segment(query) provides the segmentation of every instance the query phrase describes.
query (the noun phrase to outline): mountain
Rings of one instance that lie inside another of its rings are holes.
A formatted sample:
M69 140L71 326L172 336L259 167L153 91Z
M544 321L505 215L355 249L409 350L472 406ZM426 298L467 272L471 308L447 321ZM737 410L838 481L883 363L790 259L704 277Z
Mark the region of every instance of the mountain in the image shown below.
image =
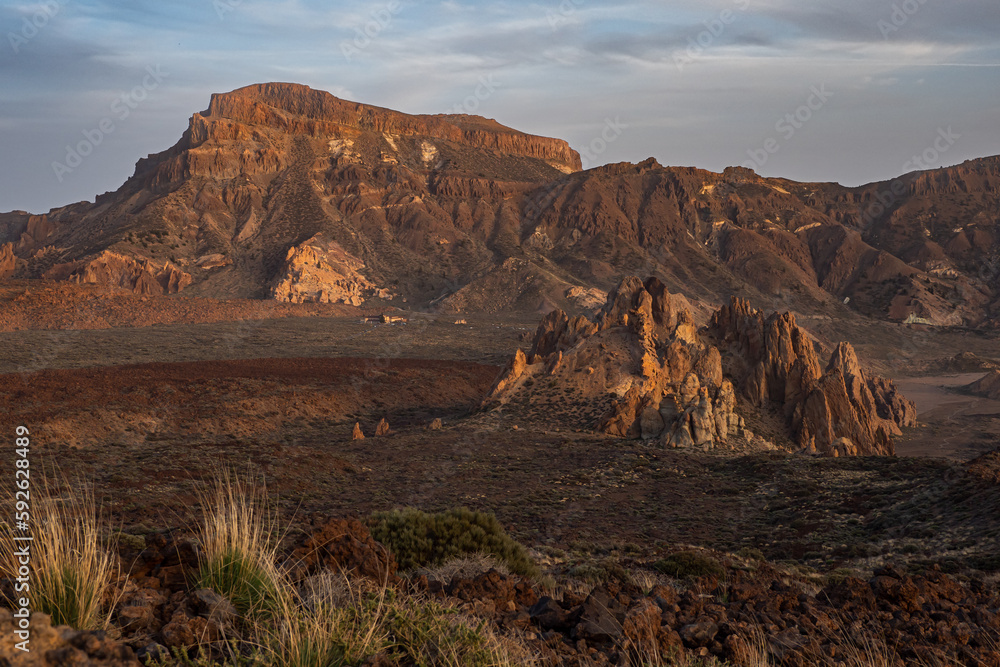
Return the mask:
M448 311L581 310L595 306L624 274L658 275L671 291L717 305L737 294L764 308L834 316L856 312L876 318L942 325L997 326L1000 265L1000 158L989 158L855 188L761 177L744 167L721 172L662 166L653 159L582 171L579 155L564 141L521 133L486 118L464 115L411 115L348 101L296 84L268 83L212 96L208 110L192 115L188 129L173 148L138 161L134 175L115 192L38 215L19 212L0 214L0 277L46 278L113 285L143 294L178 293L221 298L248 297L295 302L402 303Z

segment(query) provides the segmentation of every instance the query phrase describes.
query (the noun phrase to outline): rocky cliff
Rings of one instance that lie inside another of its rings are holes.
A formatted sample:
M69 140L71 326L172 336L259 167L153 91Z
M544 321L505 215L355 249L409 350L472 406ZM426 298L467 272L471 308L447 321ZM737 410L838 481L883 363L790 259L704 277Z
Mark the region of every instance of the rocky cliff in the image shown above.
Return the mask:
M743 300L734 298L714 315L707 331L720 345L725 354L727 375L731 376L740 393L756 408L782 412L797 445L810 451L871 455L893 453L892 436L901 435L901 428L916 425L915 406L900 395L891 381L871 374L862 369L852 346L843 341L833 352L825 368L821 366L815 345L807 333L796 324L794 314L774 313L766 317Z

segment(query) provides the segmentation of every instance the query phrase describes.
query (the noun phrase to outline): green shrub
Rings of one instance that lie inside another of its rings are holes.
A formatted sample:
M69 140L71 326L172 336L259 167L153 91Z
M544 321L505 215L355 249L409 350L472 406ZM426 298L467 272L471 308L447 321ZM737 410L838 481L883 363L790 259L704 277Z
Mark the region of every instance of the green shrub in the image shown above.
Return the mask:
M696 578L706 576L714 576L719 577L724 574L724 570L720 563L710 556L695 551L687 551L672 554L654 563L654 568L662 573L675 578Z
M527 653L514 642L504 640L495 633L487 622L466 617L458 610L433 601L402 601L389 606L387 617L387 626L393 645L389 652L392 664L443 667L510 667L535 663Z
M766 558L764 554L760 549L753 547L741 547L736 555L741 558L747 560L762 561L766 561Z
M392 551L402 569L411 569L423 566L440 564L461 555L479 552L489 554L504 562L512 572L527 576L537 576L538 570L522 545L512 539L493 515L461 508L434 514L430 514L411 508L373 514L369 521L373 537Z

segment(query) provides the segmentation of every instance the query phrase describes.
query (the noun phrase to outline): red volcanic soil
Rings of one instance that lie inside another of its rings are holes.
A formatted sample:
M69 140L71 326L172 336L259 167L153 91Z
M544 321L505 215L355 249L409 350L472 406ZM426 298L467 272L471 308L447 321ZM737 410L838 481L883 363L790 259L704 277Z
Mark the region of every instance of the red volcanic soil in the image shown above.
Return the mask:
M315 358L311 359L270 359L166 363L67 370L52 370L0 376L0 403L10 407L0 419L0 427L11 429L18 425L28 426L39 446L62 444L90 447L104 443L138 444L144 441L196 437L203 441L244 437L265 438L280 428L306 424L333 424L358 419L369 432L375 427L364 421L394 414L396 423L414 424L468 410L488 388L498 369L473 363L399 359Z
M222 300L179 296L143 296L104 286L35 280L0 282L0 331L68 329L102 329L122 327L142 327L157 324L189 324L273 318L320 316L327 317L372 314L382 309L362 309L340 304L295 304L245 299Z

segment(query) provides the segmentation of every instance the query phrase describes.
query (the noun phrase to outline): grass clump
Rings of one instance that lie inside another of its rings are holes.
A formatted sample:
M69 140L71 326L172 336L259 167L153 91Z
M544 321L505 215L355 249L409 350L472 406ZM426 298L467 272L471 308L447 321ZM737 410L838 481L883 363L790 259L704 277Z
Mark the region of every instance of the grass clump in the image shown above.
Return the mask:
M534 664L534 659L523 646L498 634L486 621L475 621L452 607L406 595L389 586L351 579L341 573L324 573L306 581L297 595L282 612L275 625L262 625L260 634L268 651L268 664L280 667L339 667L374 660L381 665L431 667L510 667Z
M283 667L332 667L357 664L365 659L382 651L388 646L388 634L385 626L387 587L367 583L363 580L353 581L343 574L329 572L307 579L295 595L283 598L284 606L274 625L261 625L260 635L265 637L271 664Z
M534 660L528 651L514 642L500 637L489 626L486 621L474 620L461 613L458 609L427 600L397 599L389 605L386 622L393 645L388 655L393 664L450 667L510 667L534 664Z
M227 472L217 477L214 487L202 500L206 509L199 532L201 561L197 577L197 587L211 589L229 599L242 617L270 617L280 610L286 590L282 582L283 578L276 565L277 543L272 530L274 522L265 509L264 495Z
M721 564L711 556L694 551L685 551L671 554L665 558L654 562L653 567L662 573L677 579L711 576L720 577L724 575L724 570Z
M513 573L533 577L538 575L538 568L528 555L524 547L512 539L493 515L461 508L430 514L411 508L373 514L369 521L372 537L392 550L402 570L440 564L467 554L480 553L489 554L503 562Z
M26 594L33 610L49 614L54 625L67 625L80 630L108 629L110 622L111 605L102 604L109 586L119 572L113 534L110 540L106 537L105 520L97 505L92 490L71 491L63 497L55 495L49 487L37 484L31 491L30 542L13 540L14 536L25 536L30 533L11 531L0 540L0 555L4 575L16 578L20 567L18 551L28 544L30 551L30 587Z

